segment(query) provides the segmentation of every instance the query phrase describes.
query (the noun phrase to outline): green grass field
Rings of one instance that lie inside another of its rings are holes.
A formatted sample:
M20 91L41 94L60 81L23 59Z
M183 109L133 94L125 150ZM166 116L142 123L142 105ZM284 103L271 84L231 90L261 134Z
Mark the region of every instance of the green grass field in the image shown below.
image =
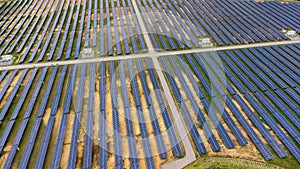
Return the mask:
M187 169L232 169L232 168L237 169L281 169L282 167L272 164L268 163L270 162L265 163L259 162L243 159L216 157L201 157L200 159L191 164L184 168Z

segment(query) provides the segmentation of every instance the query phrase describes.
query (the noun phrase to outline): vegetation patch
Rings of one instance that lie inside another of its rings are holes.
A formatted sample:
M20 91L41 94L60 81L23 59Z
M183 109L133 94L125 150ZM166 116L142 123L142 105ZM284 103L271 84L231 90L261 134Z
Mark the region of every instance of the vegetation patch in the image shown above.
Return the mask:
M232 158L220 157L201 157L200 159L191 164L184 168L187 169L209 169L207 168L214 169L233 169L231 168L238 169L279 169L283 168L276 165L254 161L243 159Z

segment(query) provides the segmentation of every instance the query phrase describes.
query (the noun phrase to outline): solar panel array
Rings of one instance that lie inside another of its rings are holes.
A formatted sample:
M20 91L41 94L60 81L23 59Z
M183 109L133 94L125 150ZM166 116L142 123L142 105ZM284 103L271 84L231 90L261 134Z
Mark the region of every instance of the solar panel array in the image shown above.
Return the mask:
M149 58L143 59L106 62L78 65L48 67L5 72L1 85L9 84L7 88L2 88L1 92L7 90L3 97L8 101L1 108L1 126L5 127L1 132L0 150L2 154L10 149L7 155L0 158L5 158L3 167L36 168L45 167L60 168L64 162L66 167L71 168L82 164L82 167L87 168L98 166L105 168L113 166L117 168L129 167L134 168L157 168L161 162L171 157L183 157L183 151L180 145L167 104L164 98L164 94L160 88L160 83L154 70L148 68L154 66ZM66 151L66 140L70 140L70 147ZM114 163L108 162L112 160L110 153L114 153ZM82 151L83 159L79 158L78 153ZM99 163L95 163L94 157L99 158ZM12 105L11 101L17 101L17 105ZM16 93L21 93L20 97L15 97ZM23 88L22 81L26 81ZM9 147L11 142L13 146ZM67 159L67 163L63 160Z
M223 144L228 148L235 148L237 143L241 146L246 146L250 142L254 144L266 160L270 160L275 157L271 150L272 149L280 159L288 156L288 150L296 160L300 163L299 136L299 93L299 52L300 46L298 45L276 46L212 52L162 57L159 59L174 98L177 102L177 108L180 111L193 139L195 145L198 149L200 154L211 150L199 143L199 140L207 140L210 144L212 151L223 151L215 145ZM232 132L234 137L230 137L226 132ZM222 126L228 126L229 130L224 130ZM205 135L199 135L202 129ZM210 131L208 135L207 128L211 127ZM237 127L237 121L242 128ZM215 135L215 131L219 134Z
M161 87L150 58L130 60L105 62L98 64L88 64L69 66L45 68L39 68L1 72L1 100L8 100L1 107L1 127L0 150L2 154L9 148L3 167L7 168L14 166L22 168L47 166L57 168L62 166L63 156L67 156L68 161L65 167L73 168L79 165L87 167L98 166L105 168L112 166L111 159L115 168L121 168L129 164L131 168L140 168L145 165L149 168L157 168L158 164L171 156L180 157L184 155L177 136ZM267 161L276 157L283 158L290 154L299 161L300 151L298 147L300 143L299 124L300 119L299 92L299 56L300 46L297 44L244 49L160 57L159 59L169 85L180 112L192 138L197 151L201 154L228 149L233 149L239 146L246 147L252 143ZM63 155L66 150L65 143L66 139L70 139L70 147L66 155ZM83 159L78 158L79 150L84 152ZM99 163L94 163L94 157L99 158ZM115 156L109 156L112 150ZM95 144L98 150L94 152Z
M130 59L96 63L60 66L7 71L0 72L0 154L1 168L144 168L157 168L171 158L180 158L186 155L178 134L158 75L150 58ZM294 30L300 34L300 4L295 2L283 3L276 1L257 2L253 0L235 1L202 1L136 0L138 12L135 8L135 3L130 0L103 1L87 0L23 0L0 2L0 55L11 54L18 56L18 63L39 62L79 58L83 48L93 48L97 57L137 54L148 51L137 14L141 15L151 41L156 51L200 48L201 38L210 37L217 46L243 44L272 41L291 40L283 33L287 30ZM209 52L157 57L161 66L177 108L187 130L196 151L201 155L245 147L255 146L265 160L290 156L300 163L300 44L294 44Z
M76 59L80 57L80 53L83 48L95 48L97 57L146 52L147 50L142 31L139 24L136 13L130 0L104 1L81 0L77 1L73 0L49 0L45 1L26 0L11 3L5 2L0 8L0 28L0 51L0 55L7 54L15 54L19 57L18 62L37 62L66 59ZM300 33L299 11L300 7L299 3L281 3L276 1L266 2L244 1L180 1L158 0L150 1L138 0L137 3L146 27L154 46L158 50L173 50L200 47L200 38L209 37L218 45L243 44L248 43L285 40L289 39L281 30L294 30Z
M0 39L0 55L15 53L19 56L18 63L29 62L38 62L54 60L69 59L76 59L80 57L80 52L84 47L97 48L97 56L128 54L147 51L143 36L137 20L135 12L130 1L118 0L115 5L114 1L102 1L100 2L88 0L82 0L78 1L72 0L65 0L61 1L55 0L44 1L24 0L17 3L5 3L0 7L1 13L0 26L1 24Z
M217 45L241 44L259 42L287 40L290 39L281 31L284 29L291 29L299 33L300 29L299 14L300 7L299 3L281 3L277 1L264 2L248 1L219 1L215 0L209 1L180 1L158 0L151 1L139 0L137 2L141 11L152 41L154 46L158 51L163 50L171 50L189 48L196 48L200 46L199 43L201 38L208 37L212 39Z

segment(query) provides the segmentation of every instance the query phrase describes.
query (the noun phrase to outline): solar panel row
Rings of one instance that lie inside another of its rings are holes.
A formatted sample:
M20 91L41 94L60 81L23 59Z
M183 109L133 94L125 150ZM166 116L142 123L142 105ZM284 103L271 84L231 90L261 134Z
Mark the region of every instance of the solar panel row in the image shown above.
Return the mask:
M165 74L171 86L174 95L177 102L180 106L181 110L181 112L185 120L187 128L188 128L189 132L190 132L196 147L200 154L206 153L207 151L205 147L198 131L187 108L186 104L183 100L182 96L177 85L172 76L171 72L167 63L165 59L163 58L161 58L161 60L162 66L167 73ZM212 145L217 145L214 147L217 152L218 148L218 144L214 143L215 139L212 133L209 134L212 134L210 138L210 140L212 143Z
M19 26L13 33L0 51L0 55L4 53L4 52L9 46L9 45L15 37L16 36L17 36L22 27L23 26ZM34 11L32 10L34 10L35 7L40 8L42 4L42 2L38 2L40 3L37 5L37 1L36 0L34 4L31 4L33 2L31 1L29 5L28 4L27 8L26 7L25 7L21 13L21 15L22 15L27 11L25 10L31 5L33 6L29 9L29 12L33 11L33 12L33 16L36 15L37 11L38 10ZM21 25L25 24L27 19L30 15L25 15L25 16L22 21L19 22L21 23L17 23ZM27 28L28 25L27 24L24 31L23 29L22 32L22 36L24 32ZM47 3L44 3L43 7L41 8L45 8L45 7ZM29 21L30 22L31 22L33 18L32 16ZM18 40L14 42L14 45L16 45L16 44ZM6 22L2 22L3 25ZM7 38L7 36L4 36L4 38ZM11 28L12 29L15 27Z
M7 11L11 12L7 15L13 17L10 21L9 19L8 22L4 27L3 25L5 22L2 23L1 27L4 28L0 31L0 35L2 35L4 34L4 36L5 37L1 38L0 43L1 44L5 41L8 36L9 35L20 20L22 15L18 16L17 14L21 13L24 14L24 12L30 7L24 5L28 2L26 1L23 2L19 1L17 5L18 6L11 6L9 11L8 9ZM32 1L29 1L29 5L30 4L34 1L30 0ZM5 35L4 32L6 31L9 31L5 33ZM10 17L6 18L7 19ZM12 27L9 27L10 26Z
M76 164L76 158L78 142L79 133L81 118L83 102L84 86L84 82L86 74L86 64L82 64L80 71L80 78L78 90L78 94L76 98L75 114L74 123L72 131L72 136L71 140L70 151L68 161L68 168L74 168Z
M164 143L160 127L159 126L158 118L156 115L156 111L153 106L151 94L148 85L145 73L143 67L142 62L139 58L136 62L138 69L140 79L142 82L143 92L145 99L146 97L147 109L148 109L150 118L156 141L158 152L160 156L161 159L166 159L168 155L167 154L166 147Z
M34 124L27 142L26 148L23 155L22 159L20 163L20 168L26 168L26 167L28 164L32 151L34 144L36 140L37 134L41 123L42 117L45 111L46 105L47 102L51 91L58 68L59 67L54 67L52 70L52 72L49 80L47 85L45 93L43 95L42 101L39 107L38 112L37 118L35 119ZM26 119L30 117L31 113L31 111L27 111L29 112L25 114L24 119Z
M86 134L85 137L84 156L83 164L84 168L90 168L92 165L92 158L93 132L94 114L94 102L95 84L96 68L96 64L94 63L93 62L90 66L90 72L89 94L88 99L87 120L85 134Z
M155 90L155 92L156 98L160 106L160 110L164 120L165 125L167 129L173 152L173 153L175 157L179 157L182 156L182 152L179 145L176 134L173 127L171 120L167 111L166 106L162 97L162 95L161 90L159 86L158 81L156 78L149 59L145 58L146 66L148 69L148 73L149 73L152 84Z
M35 68L32 73L29 80L26 85L20 97L16 106L15 107L13 112L10 117L9 122L10 125L7 125L0 139L0 151L1 153L3 149L10 134L16 119L22 107L29 90L34 79L36 75L38 69L36 68ZM23 70L22 76L19 80L12 92L7 102L3 108L0 115L0 119L1 123L3 121L5 116L12 101L20 87L21 83L25 77L25 76L28 71L29 70L25 70L24 72ZM21 139L17 137L15 137L18 139Z
M44 81L48 68L44 68L42 72L38 81L38 83L35 88L34 91L33 95L32 95L25 114L24 113L23 119L21 125L18 130L17 134L14 140L13 145L14 147L18 148L21 141L23 135L27 126L29 120L28 116L29 117L31 113L35 103L37 99L37 96L44 82ZM16 153L15 148L14 151L10 151L10 152L4 166L4 168L10 168L11 166ZM26 90L23 91L26 92Z
M49 119L47 123L41 146L39 152L38 158L36 164L35 163L35 168L41 168L43 165L45 160L46 154L48 150L48 146L50 141L51 134L53 129L53 127L55 120L56 115L59 104L59 102L61 98L62 90L65 78L67 71L67 66L63 66L62 70L61 71L60 76L57 87L56 87L54 99L52 103L50 115ZM42 118L42 116L40 116L36 118Z
M9 10L13 7L15 7L15 5L14 4L18 2L6 2L6 1L2 3L1 6L0 15L1 13L1 19L0 20L2 20L6 14L10 11L12 10Z
M138 88L137 81L134 70L133 69L133 65L132 60L127 60L129 76L131 81L131 90L134 97L134 102L136 107L135 109L139 123L139 125L141 133L142 141L144 152L147 168L155 168L155 166L152 153L152 149L150 144L150 140L148 138L149 134L147 130L146 125L145 119L141 103L140 95L141 96Z
M112 117L114 137L114 150L115 162L116 168L122 168L124 164L123 165L122 154L122 143L120 131L119 110L118 112L118 92L116 84L116 78L115 65L113 61L111 62L110 63L110 74L111 72L110 79L110 88L112 107Z
M63 112L60 124L60 128L58 133L58 137L56 142L56 146L52 161L52 168L59 168L61 159L61 157L64 141L66 129L68 117L68 115L70 111L71 103L71 99L73 94L73 90L75 78L76 73L77 65L73 65L72 68L67 90L66 96L64 101L64 105Z
M5 104L2 109L0 115L0 123L2 122L5 117L6 114L14 99L17 93L20 88L23 81L26 75L27 75L28 69L25 69L22 73L17 82L17 83L14 84L14 88L13 89L9 95L5 103ZM0 96L4 96L5 92L7 92L8 87L4 86L4 87L1 92L2 95ZM21 108L21 105L17 105L17 107ZM24 101L24 95L22 99L21 97L21 101L23 99ZM13 114L14 115L18 113L18 111ZM12 83L8 85L12 86ZM7 81L10 82L10 80ZM29 85L28 88L30 87ZM37 71L36 69L35 71ZM7 82L6 84L8 84Z

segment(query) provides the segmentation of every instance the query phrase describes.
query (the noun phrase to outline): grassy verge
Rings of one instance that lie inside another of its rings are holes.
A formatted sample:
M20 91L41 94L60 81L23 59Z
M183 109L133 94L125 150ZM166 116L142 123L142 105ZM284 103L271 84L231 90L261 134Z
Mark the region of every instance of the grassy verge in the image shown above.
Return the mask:
M243 159L228 158L218 157L201 157L200 159L191 164L184 168L187 169L200 169L213 168L224 169L228 168L228 169L232 168L239 169L266 169L277 168L281 168L281 167L271 164L267 163L263 163L249 160Z
M267 162L269 164L275 165L283 168L291 169L295 168L299 168L299 164L295 158L290 154L286 157L287 158L281 159L277 157Z

